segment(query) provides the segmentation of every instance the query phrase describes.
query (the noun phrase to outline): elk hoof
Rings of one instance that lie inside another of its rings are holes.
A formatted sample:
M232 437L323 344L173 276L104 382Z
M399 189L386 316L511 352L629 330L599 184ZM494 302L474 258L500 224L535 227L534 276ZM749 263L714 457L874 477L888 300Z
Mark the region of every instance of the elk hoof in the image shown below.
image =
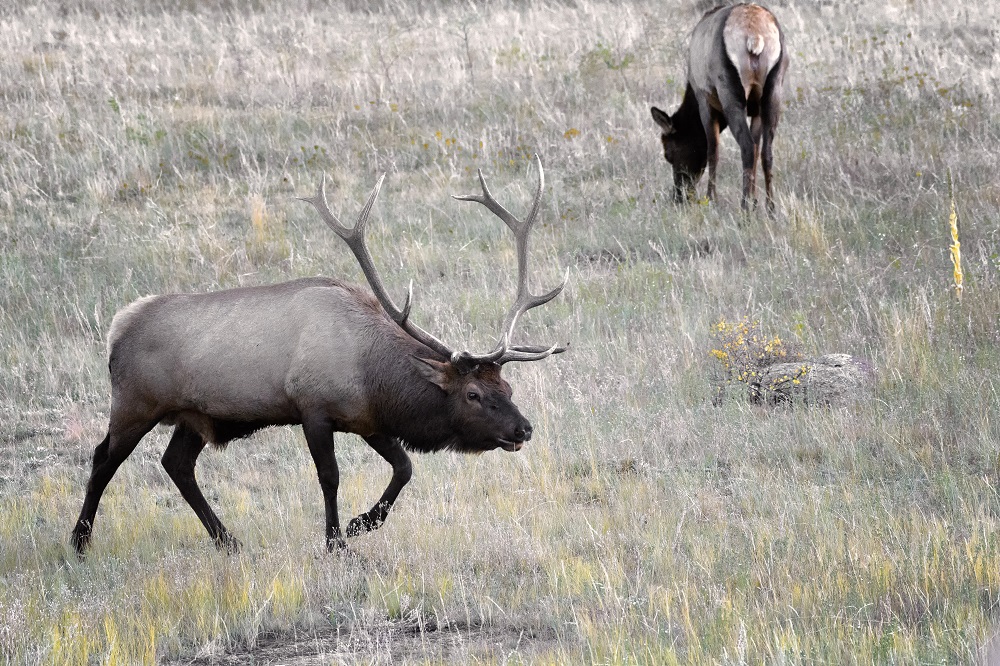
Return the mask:
M74 548L79 559L82 560L86 550L89 545L91 533L89 524L81 522L73 529L71 536L71 544Z
M381 521L374 520L363 514L352 519L349 523L346 529L346 537L355 537L375 530L381 525Z
M224 552L228 555L236 555L242 550L242 544L234 537L227 533L222 533L215 541L217 549Z
M78 559L81 561L85 558L85 552L87 549L89 542L89 535L79 535L74 532L71 538L71 543L75 550Z

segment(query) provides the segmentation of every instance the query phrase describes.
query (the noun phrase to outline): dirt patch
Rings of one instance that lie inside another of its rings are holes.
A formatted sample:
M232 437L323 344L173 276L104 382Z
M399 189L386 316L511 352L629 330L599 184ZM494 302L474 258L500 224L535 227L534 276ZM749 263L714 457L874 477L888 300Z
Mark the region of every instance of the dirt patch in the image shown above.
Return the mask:
M421 624L404 620L361 627L335 628L297 635L285 634L260 637L253 649L227 652L209 644L188 658L165 663L174 666L234 666L246 664L281 664L287 666L309 666L321 664L391 664L430 660L436 663L463 664L476 660L501 660L515 654L524 659L558 646L558 638L554 629L523 629L507 626L450 623L445 626L436 626L433 622Z

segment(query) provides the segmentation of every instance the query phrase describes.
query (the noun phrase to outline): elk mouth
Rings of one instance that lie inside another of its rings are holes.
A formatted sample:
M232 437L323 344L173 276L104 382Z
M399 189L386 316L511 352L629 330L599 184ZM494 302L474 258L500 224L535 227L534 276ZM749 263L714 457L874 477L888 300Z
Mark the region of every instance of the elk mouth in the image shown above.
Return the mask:
M498 441L501 447L506 451L510 452L514 452L518 451L523 447L524 443L523 441L516 441L499 438Z

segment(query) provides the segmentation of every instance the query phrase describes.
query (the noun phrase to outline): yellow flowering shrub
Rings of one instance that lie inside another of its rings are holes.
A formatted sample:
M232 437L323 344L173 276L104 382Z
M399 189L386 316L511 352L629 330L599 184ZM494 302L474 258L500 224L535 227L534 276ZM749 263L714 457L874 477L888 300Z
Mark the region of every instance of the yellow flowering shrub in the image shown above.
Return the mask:
M712 346L708 354L717 361L715 383L717 390L716 401L721 400L726 388L734 384L743 384L747 386L752 397L759 392L763 369L778 363L789 363L802 361L804 357L795 345L787 343L779 337L764 334L759 321L745 317L734 322L721 319L711 328ZM789 377L790 381L797 381L799 377Z

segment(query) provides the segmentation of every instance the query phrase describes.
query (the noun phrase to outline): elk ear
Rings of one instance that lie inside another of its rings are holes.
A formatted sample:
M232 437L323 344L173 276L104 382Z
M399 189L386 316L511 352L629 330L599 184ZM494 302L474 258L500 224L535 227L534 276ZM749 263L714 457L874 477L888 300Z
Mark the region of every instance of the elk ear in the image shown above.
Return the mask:
M651 114L654 121L666 133L673 132L674 128L669 115L660 109L654 106L655 107L651 107Z
M449 363L436 361L413 356L409 357L411 363L426 380L447 392L449 387L452 383L449 376Z

